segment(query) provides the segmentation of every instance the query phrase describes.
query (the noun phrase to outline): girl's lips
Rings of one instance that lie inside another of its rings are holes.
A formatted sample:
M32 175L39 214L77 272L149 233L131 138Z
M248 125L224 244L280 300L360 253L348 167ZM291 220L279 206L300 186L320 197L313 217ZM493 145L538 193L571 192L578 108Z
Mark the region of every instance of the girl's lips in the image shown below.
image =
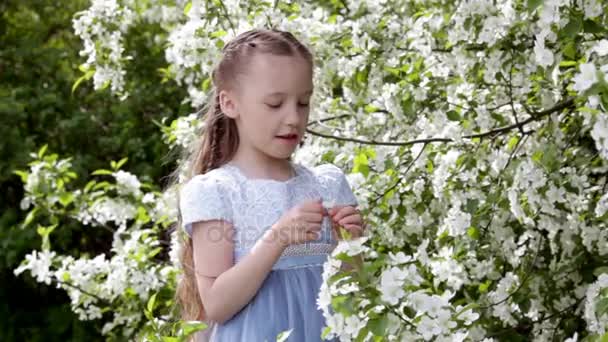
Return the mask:
M276 137L283 138L293 139L297 138L297 134L289 134L285 135L280 135Z
M284 136L277 136L277 138L284 142L292 144L297 142L298 135L286 135Z

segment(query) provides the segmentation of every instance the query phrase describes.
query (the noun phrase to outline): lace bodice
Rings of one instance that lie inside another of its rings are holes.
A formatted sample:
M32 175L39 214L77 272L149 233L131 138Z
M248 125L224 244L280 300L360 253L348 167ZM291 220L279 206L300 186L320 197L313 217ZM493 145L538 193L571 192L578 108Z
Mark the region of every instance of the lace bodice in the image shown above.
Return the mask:
M344 174L341 169L332 164L324 164L310 168L297 163L292 163L296 175L285 181L247 178L238 167L231 164L225 164L202 175L195 176L182 186L180 193L180 206L183 228L191 236L193 222L215 219L222 219L233 224L234 230L235 262L247 254L257 241L287 210L303 201L321 197L325 201L333 201L337 205L357 205L357 201ZM321 236L315 241L300 245L292 245L285 249L282 257L287 256L323 254L329 253L335 244L331 231L331 224L328 217L324 217Z

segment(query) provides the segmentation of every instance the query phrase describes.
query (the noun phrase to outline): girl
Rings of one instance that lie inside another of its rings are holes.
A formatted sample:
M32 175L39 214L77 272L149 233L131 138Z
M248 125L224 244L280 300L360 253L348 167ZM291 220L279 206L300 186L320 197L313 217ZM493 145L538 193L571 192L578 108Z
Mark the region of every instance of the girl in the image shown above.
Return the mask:
M288 341L301 342L320 341L325 321L316 303L321 284L322 265L337 242L336 226L341 225L356 237L363 233L361 216L356 208L357 202L342 171L330 163L311 168L292 162L291 155L302 140L309 117L309 101L313 91L313 59L309 50L290 33L276 30L252 30L239 35L224 47L223 56L213 73L214 101L206 115L205 130L199 149L191 157L189 178L181 188L179 199L181 223L187 233L181 256L184 274L178 286L177 293L185 320L204 320L211 326L197 336L199 341L228 342L275 341L280 332L292 329ZM332 201L337 204L328 210L322 206L322 201Z

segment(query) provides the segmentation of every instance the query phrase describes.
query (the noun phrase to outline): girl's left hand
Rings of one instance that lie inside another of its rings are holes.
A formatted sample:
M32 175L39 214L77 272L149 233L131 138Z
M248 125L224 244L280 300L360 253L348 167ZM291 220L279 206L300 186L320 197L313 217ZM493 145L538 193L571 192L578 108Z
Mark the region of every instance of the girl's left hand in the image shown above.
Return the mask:
M342 238L337 230L338 225L343 227L350 232L352 238L356 238L363 235L364 227L363 221L361 216L359 210L352 206L335 206L328 210L328 213L332 221L332 227L338 237Z

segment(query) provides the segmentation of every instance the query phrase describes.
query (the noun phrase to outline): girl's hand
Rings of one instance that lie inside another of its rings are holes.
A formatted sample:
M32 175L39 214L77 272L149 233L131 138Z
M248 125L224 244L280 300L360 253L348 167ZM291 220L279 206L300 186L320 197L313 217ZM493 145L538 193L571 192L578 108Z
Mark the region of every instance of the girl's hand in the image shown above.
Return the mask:
M332 227L337 240L343 238L341 234L338 230L340 226L346 229L354 239L363 235L364 227L363 221L361 216L359 210L352 206L334 206L327 211L332 221Z
M289 209L271 228L274 232L276 237L284 248L292 244L298 244L316 240L320 235L323 216L323 208L321 199L306 201Z

